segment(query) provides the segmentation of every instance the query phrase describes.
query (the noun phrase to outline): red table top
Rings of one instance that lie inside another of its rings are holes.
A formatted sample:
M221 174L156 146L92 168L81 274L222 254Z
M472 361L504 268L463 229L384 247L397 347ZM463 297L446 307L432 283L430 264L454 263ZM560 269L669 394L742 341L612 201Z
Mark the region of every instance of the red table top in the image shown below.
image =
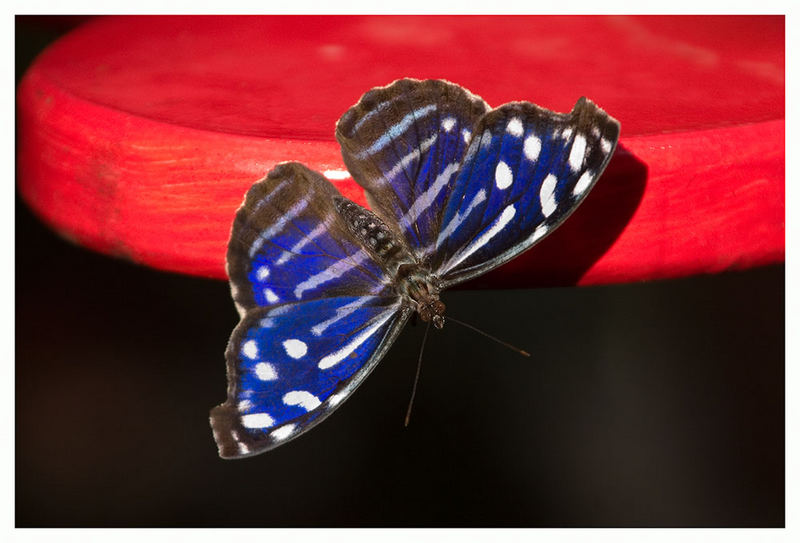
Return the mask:
M779 262L784 254L784 17L449 17L113 17L94 20L58 41L40 56L18 87L19 189L32 208L57 231L87 247L165 270L222 278L227 239L234 213L248 187L279 162L295 159L327 174L346 195L363 204L362 190L346 174L333 133L336 119L368 89L402 77L442 78L457 82L494 105L525 99L558 111L569 111L579 96L589 97L622 123L620 146L606 173L581 208L556 232L531 251L477 282L495 287L602 283L671 277Z

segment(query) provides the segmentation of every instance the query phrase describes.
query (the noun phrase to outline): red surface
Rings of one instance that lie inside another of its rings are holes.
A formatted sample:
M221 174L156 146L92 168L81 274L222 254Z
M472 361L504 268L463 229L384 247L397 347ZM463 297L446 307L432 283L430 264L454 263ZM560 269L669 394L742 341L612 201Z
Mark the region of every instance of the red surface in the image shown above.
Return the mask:
M233 216L248 187L281 160L298 160L320 171L344 169L333 132L336 119L368 89L402 77L443 78L459 83L495 105L522 98L559 111L569 111L579 95L587 95L622 123L620 146L607 171L583 206L555 233L530 252L477 282L497 286L620 282L744 268L784 259L784 21L782 17L122 17L94 20L51 46L27 73L18 91L19 191L37 213L63 235L91 248L162 269L223 278L226 242ZM363 203L361 189L350 178L335 182L347 196Z

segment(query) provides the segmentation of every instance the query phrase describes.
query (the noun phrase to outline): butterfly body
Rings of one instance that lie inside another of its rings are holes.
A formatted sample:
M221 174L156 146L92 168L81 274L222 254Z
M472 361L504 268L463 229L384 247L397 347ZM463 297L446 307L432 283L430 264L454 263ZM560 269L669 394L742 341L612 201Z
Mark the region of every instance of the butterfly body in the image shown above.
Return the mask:
M385 353L413 311L439 329L445 324L445 307L439 297L446 288L497 267L537 243L556 228L577 207L606 166L618 138L619 124L590 102L581 98L570 114L557 114L526 102L513 102L492 110L481 99L450 82L403 80L370 91L338 121L336 131L346 165L355 180L364 187L370 210L344 198L328 179L298 163L282 163L251 188L234 221L227 259L233 297L242 318L231 337L226 354L228 373L228 400L211 411L211 424L222 458L240 458L269 450L302 434L329 415L361 384Z
M334 198L335 209L342 217L348 229L359 242L370 251L372 256L387 271L390 284L395 285L394 289L402 299L405 306L416 310L423 322L432 321L435 327L439 329L443 328L445 305L439 300L440 280L426 269L406 247L404 241L385 223L374 213L345 198Z

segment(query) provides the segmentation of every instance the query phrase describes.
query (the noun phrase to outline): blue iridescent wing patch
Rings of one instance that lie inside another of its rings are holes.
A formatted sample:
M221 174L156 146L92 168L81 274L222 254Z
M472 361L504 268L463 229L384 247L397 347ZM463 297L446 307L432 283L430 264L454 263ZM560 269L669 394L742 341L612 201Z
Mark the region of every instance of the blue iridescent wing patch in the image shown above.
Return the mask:
M243 318L231 336L226 354L229 381L228 400L211 412L211 422L221 456L228 458L247 456L265 451L294 437L315 424L340 404L372 369L408 317L382 269L344 225L335 205L345 201L327 179L297 163L286 163L275 168L266 179L252 186L235 220L227 260L233 296Z
M428 246L433 266L447 287L484 273L513 258L548 235L576 209L604 170L614 151L619 134L619 124L586 98L580 98L570 114L558 114L526 102L510 103L491 111L481 119L475 128L476 136L471 143L453 183L448 189L447 200L443 207L436 241Z
M232 335L227 349L228 399L211 411L211 423L222 458L238 458L263 452L298 436L322 420L346 399L381 359L412 312L441 329L445 322L445 307L438 297L443 289L501 265L547 236L579 205L608 164L619 135L619 123L583 97L570 114L558 114L526 102L509 103L491 111L481 98L450 82L403 79L368 92L338 120L336 133L346 163L355 181L364 187L371 212L346 199L321 175L297 163L283 163L250 189L234 221L227 260L233 298L242 318Z
M299 435L321 421L345 400L369 373L391 344L408 317L408 313L401 312L397 299L364 296L341 296L294 303L248 312L234 331L227 352L229 383L229 401L211 411L211 421L221 456L225 458L245 457L271 449Z

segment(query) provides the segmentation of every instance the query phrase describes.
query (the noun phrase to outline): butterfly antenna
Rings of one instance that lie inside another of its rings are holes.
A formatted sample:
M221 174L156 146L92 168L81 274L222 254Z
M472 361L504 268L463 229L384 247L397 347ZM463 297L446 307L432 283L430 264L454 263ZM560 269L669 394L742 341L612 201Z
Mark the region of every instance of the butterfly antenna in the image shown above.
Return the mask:
M528 352L514 346L491 335L473 326L462 321L460 321L449 315L445 317L447 321L452 321L460 325L470 329L502 345L526 357L530 357L530 354Z
M428 332L430 328L430 320L426 326L420 351L416 373L411 396L405 418L404 426L408 427L413 404L415 397L420 374L423 354Z

